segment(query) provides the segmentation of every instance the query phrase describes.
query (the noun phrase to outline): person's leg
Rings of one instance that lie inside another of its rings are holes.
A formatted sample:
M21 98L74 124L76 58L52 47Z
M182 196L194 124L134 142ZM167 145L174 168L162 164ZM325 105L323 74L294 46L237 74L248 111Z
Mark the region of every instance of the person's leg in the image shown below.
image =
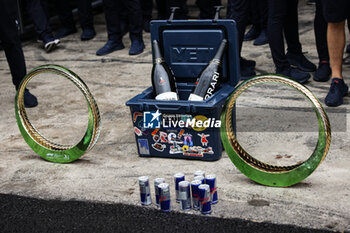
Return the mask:
M343 54L345 45L345 20L349 17L350 7L350 2L347 0L323 0L323 12L325 20L328 22L327 33L327 37L328 47L330 62L332 70L332 82L328 93L325 99L325 103L329 106L340 106L343 102L343 98L348 92L348 87L345 83L343 79L342 68Z
M316 10L314 22L314 26L315 36L317 51L320 62L323 61L329 61L328 47L327 44L327 23L324 18L322 10L323 9L322 4L322 0L316 0Z
M249 41L254 40L259 36L261 32L260 17L260 13L258 5L259 5L260 0L250 0L250 1L248 9L249 13L247 25L251 23L252 25L252 26L249 31L245 34L244 39L244 41Z
M316 46L319 59L319 65L314 75L314 80L323 82L328 81L331 73L331 71L329 63L329 58L327 42L327 23L324 18L323 13L323 9L322 2L321 0L317 0L315 1L316 5L316 10L314 22L314 27Z
M200 11L199 19L213 19L215 15L215 8L213 7L221 5L221 1L219 0L197 0L196 3Z
M186 2L186 0L166 0L168 3L168 18L169 16L171 11L170 10L171 7L178 7L181 9L176 10L174 18L177 19L186 19L188 18L187 13L188 15L188 8Z
M153 0L141 0L141 7L143 15L143 28L146 32L150 32L150 22L152 19L152 18Z
M167 19L168 15L167 8L168 10L167 1L168 0L156 0L157 9L158 13L158 19Z
M124 0L124 4L128 13L129 28L129 32L130 38L132 43L129 52L130 55L136 55L143 52L144 46L143 38L142 34L143 30L143 22L141 5L139 0Z
M253 44L256 45L263 45L268 43L267 32L267 21L268 13L267 0L260 0L257 2L257 6L259 13L259 20L258 22L260 26L260 33L258 37L256 39Z
M70 1L66 0L55 0L55 4L58 16L63 27L66 28L71 28L71 29L75 28L75 25L71 7L70 6Z
M268 0L268 25L267 29L268 33L269 43L273 60L277 71L281 71L290 68L290 65L285 55L284 39L283 32L283 27L285 19L287 15L287 0Z
M107 29L108 39L107 43L96 52L96 55L100 55L99 56L108 54L113 52L114 51L120 50L125 48L122 42L122 36L120 22L121 6L122 0L103 0L104 11L105 15Z
M0 0L0 38L10 69L12 77L12 81L16 89L18 89L20 83L26 74L26 66L23 51L21 46L21 42L18 34L17 27L13 13L16 12L15 3L11 0ZM26 89L24 95L24 101L25 107L34 107L38 105L37 98L33 95Z
M96 34L93 23L93 14L92 9L91 0L79 0L78 3L78 11L80 24L82 29L81 40L89 40L93 38Z
M249 78L255 75L255 61L247 60L242 58L241 55L242 46L244 37L245 29L248 23L249 12L250 0L228 0L228 6L230 6L230 10L228 12L227 18L233 19L236 21L236 25L238 34L238 48L240 61L240 65L241 79L244 80Z
M309 73L305 73L292 68L291 67L285 53L283 31L286 20L288 8L288 0L269 0L268 3L268 31L268 39L271 52L274 63L276 67L276 73L288 76L296 81L300 83L305 83L310 77Z
M342 71L342 67L343 55L345 44L345 21L341 21L343 22L332 23L328 23L327 37L329 53L330 60L332 71L332 77L343 78Z
M46 36L52 34L51 27L50 29L48 18L41 4L41 0L27 0L26 3L28 13L33 21L35 26L36 31L39 39L42 40Z
M93 15L92 4L91 6L92 1L90 0L79 0L78 3L78 11L80 24L83 30L84 29L92 29L94 28L93 21Z
M286 41L288 46L287 51L294 54L298 54L302 53L302 49L301 44L299 39L298 22L298 0L288 0L286 6L287 12L286 17L283 25L284 27L284 32Z
M299 40L298 21L298 0L289 0L287 6L287 16L284 25L284 32L288 47L288 51L286 55L289 63L294 67L296 67L300 70L306 72L312 72L316 70L316 66L305 57L302 52L302 48L301 44Z

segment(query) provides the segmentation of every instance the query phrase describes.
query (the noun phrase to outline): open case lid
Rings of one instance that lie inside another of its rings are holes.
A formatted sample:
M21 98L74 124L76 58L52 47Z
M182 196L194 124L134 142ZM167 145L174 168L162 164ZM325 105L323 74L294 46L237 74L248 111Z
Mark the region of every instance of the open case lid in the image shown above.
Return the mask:
M200 73L214 56L222 40L226 38L228 42L223 62L223 77L222 82L234 86L239 82L239 66L237 33L235 20L220 19L218 20L155 20L151 21L151 41L157 40L164 58L166 62L173 71L177 82L195 82Z

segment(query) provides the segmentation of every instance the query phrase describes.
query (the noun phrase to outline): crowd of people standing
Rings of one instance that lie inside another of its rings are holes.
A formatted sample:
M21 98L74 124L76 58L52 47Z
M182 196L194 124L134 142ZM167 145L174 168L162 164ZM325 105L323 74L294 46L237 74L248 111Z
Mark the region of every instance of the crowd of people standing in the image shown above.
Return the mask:
M243 41L253 40L256 46L269 44L276 74L285 75L300 83L306 83L311 77L310 72L314 72L314 80L318 82L327 82L331 77L331 85L325 103L329 106L340 106L343 102L343 98L348 92L348 87L343 80L342 69L342 62L345 45L345 21L350 18L350 0L307 0L308 4L315 4L316 8L314 22L315 39L319 61L316 66L304 55L299 38L298 17L298 6L299 0L227 0L227 11L226 18L235 20L238 33L238 48L240 63L241 80L245 80L256 75L255 67L256 61L246 59L241 56ZM102 56L125 48L122 39L128 32L131 42L128 55L139 55L144 49L143 32L149 32L149 23L152 18L152 9L157 7L157 19L168 19L171 13L171 6L180 8L175 12L174 19L188 19L188 8L185 0L132 0L103 0L103 6L107 31L107 42L96 51L96 55ZM57 48L61 42L60 39L77 32L71 8L68 0L54 0L55 9L62 27L54 35L50 26L47 3L43 0L25 0L27 12L35 26L38 39L42 44L47 53ZM14 2L10 0L0 0L0 37L10 68L14 84L16 89L26 73L25 62L17 31ZM91 0L77 0L79 22L82 29L80 40L89 40L94 38L96 34L94 27ZM222 4L223 0L196 0L196 4L200 11L198 18L203 19L210 19L215 16L215 7ZM37 105L36 97L27 90L24 97L26 107L33 107ZM246 34L246 27L252 24L250 29ZM285 47L286 40L287 50Z

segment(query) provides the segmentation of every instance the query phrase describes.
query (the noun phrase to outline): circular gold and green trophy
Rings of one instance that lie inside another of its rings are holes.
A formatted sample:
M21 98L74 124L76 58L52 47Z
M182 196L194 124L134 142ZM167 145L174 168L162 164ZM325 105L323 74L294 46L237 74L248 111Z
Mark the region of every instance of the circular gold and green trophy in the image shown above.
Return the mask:
M234 164L241 172L254 181L261 184L269 186L284 187L293 185L301 181L310 175L318 166L327 155L331 141L331 133L329 121L327 115L318 99L304 86L292 80L282 76L274 75L260 75L244 82L237 87L230 96L227 101L221 116L221 137L226 152ZM258 160L246 152L239 143L233 129L232 121L234 106L237 99L245 90L252 86L264 83L274 83L286 85L297 90L310 100L316 113L318 121L318 141L316 147L310 157L304 162L288 166L283 166L271 165Z
M17 123L21 133L26 142L32 149L35 152L43 158L49 161L59 163L66 163L71 162L81 157L86 152L93 148L98 139L100 131L100 114L96 103L86 84L73 72L63 67L56 65L44 65L33 69L25 76L20 85L17 92L15 102L15 111ZM82 139L75 145L60 145L49 140L39 133L37 129L32 125L28 118L24 104L24 91L29 81L37 75L43 73L53 73L65 77L76 85L83 94L88 104L89 117L86 131Z

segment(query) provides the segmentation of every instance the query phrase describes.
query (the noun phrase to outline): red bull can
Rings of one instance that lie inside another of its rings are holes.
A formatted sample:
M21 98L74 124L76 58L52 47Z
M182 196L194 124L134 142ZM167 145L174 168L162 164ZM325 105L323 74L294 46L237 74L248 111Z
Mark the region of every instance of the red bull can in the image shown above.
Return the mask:
M199 180L203 183L201 184L205 184L205 177L203 176L196 176L195 175L194 180Z
M216 175L212 174L205 176L205 183L209 185L210 187L210 199L212 204L214 204L218 203L217 188L216 179Z
M191 209L191 200L190 187L190 183L187 181L182 181L180 182L179 183L179 192L180 206L181 210L187 210Z
M147 176L142 176L140 177L139 178L139 184L140 190L141 204L144 205L150 205L152 203L150 190L149 179Z
M199 187L202 183L202 181L198 180L193 180L191 183L192 199L193 207L195 210L199 210L200 209L199 194Z
M179 182L180 182L185 180L185 176L184 173L176 173L174 176L175 190L176 198L176 202L180 202L179 195L179 184L178 186Z
M194 173L194 177L198 176L202 176L205 177L205 172L201 170L196 171Z
M200 210L202 214L211 214L211 208L210 193L210 189L209 185L205 184L202 184L198 186L199 192L199 196L200 206Z
M171 210L171 204L170 195L169 184L165 183L162 183L158 185L159 195L159 200L160 208L162 212L170 212Z
M162 183L165 183L165 179L163 178L157 178L155 179L154 179L155 195L156 205L157 207L161 206L159 204L159 190L158 185Z

